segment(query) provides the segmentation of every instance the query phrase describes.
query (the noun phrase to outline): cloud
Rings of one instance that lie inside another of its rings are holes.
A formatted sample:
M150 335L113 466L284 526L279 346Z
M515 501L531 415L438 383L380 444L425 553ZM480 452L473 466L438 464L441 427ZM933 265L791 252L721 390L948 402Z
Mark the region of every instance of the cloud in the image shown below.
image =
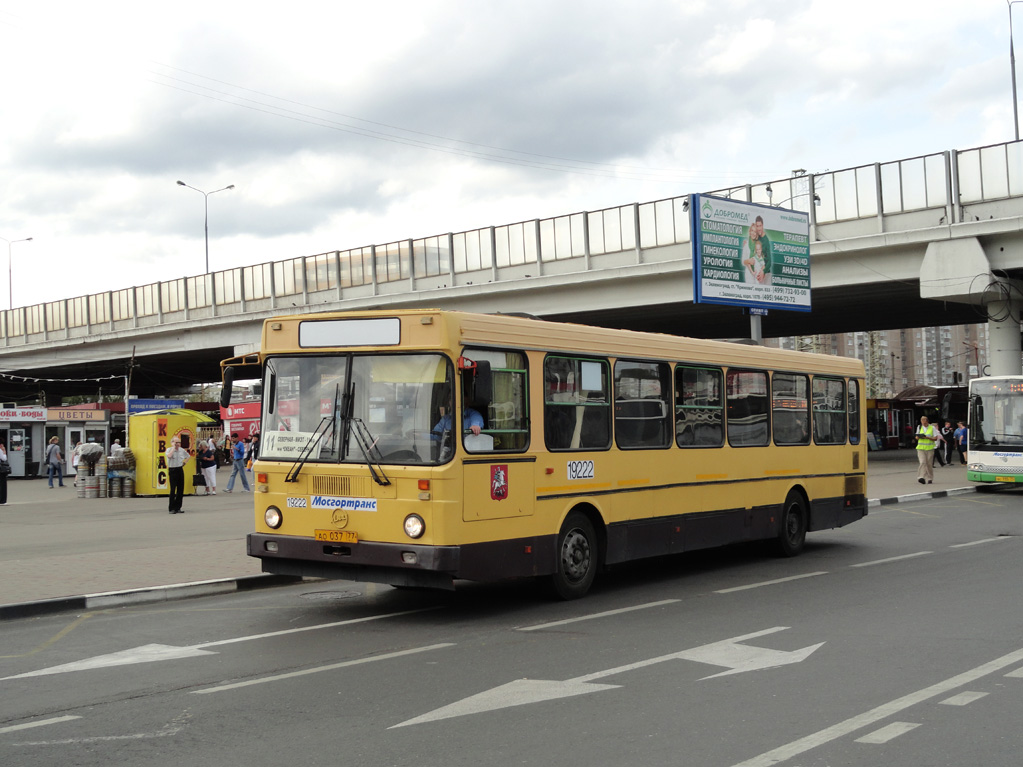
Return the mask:
M114 288L203 269L203 200L176 179L207 191L235 184L236 189L209 197L210 263L219 268L568 213L782 178L794 168L840 168L1011 138L1005 10L978 3L965 15L956 0L838 3L826 0L592 2L524 0L513 5L452 0L427 3L288 3L287 12L262 12L249 4L180 2L172 11L136 2L110 2L97 7L66 1L26 6L0 16L0 66L20 76L8 79L0 106L0 236L34 236L31 258L60 265L49 280L18 280L24 301L57 298L86 289L77 266L109 260L118 265L99 285Z

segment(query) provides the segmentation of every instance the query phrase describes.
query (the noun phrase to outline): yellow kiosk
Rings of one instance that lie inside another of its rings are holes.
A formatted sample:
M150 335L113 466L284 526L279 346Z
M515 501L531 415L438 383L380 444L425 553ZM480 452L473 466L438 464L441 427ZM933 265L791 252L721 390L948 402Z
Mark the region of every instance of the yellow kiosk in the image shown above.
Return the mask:
M129 446L135 456L135 494L139 496L170 495L165 453L174 437L180 438L182 448L188 450L191 457L184 467L185 483L184 494L194 493L193 477L196 470L195 455L196 451L198 424L216 423L215 419L202 413L185 409L168 409L135 414L129 416L128 433Z

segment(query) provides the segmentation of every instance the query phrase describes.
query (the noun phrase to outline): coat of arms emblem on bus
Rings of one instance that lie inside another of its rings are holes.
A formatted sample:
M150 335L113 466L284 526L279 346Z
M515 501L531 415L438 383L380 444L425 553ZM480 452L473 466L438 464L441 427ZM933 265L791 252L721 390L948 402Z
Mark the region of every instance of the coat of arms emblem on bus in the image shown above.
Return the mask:
M493 500L502 500L508 497L508 469L507 465L491 465L491 496Z

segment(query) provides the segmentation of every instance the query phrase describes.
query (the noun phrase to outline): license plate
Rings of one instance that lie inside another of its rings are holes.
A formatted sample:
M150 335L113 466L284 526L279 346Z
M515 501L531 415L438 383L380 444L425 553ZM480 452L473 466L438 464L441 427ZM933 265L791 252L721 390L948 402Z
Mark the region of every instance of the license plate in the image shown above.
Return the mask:
M994 481L1003 482L1015 482L1017 478L1010 476L996 476Z
M358 543L358 534L353 531L341 531L316 529L314 533L315 540L334 543Z

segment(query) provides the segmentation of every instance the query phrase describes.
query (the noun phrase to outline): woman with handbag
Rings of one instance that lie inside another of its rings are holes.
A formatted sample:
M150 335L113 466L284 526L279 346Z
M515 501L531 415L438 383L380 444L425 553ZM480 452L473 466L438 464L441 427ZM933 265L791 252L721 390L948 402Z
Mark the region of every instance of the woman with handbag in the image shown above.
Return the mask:
M201 442L199 445L199 451L197 455L199 470L201 471L205 481L205 495L216 495L216 481L217 461L212 439L208 442Z
M0 440L0 505L6 505L7 501L7 482L11 469L4 443Z

